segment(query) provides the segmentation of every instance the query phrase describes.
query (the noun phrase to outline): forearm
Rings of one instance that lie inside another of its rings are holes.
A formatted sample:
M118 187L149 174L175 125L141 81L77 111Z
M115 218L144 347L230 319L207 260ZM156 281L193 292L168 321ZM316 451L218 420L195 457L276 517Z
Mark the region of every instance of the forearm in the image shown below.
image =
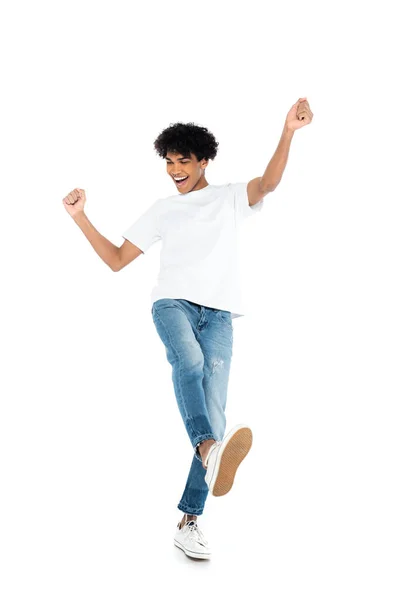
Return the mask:
M119 248L99 233L83 211L74 216L74 220L80 228L96 252L100 257L113 271L117 270L119 255Z
M291 143L294 133L294 131L284 128L278 146L265 171L260 182L260 186L262 190L267 190L274 189L279 183L281 179L287 163Z

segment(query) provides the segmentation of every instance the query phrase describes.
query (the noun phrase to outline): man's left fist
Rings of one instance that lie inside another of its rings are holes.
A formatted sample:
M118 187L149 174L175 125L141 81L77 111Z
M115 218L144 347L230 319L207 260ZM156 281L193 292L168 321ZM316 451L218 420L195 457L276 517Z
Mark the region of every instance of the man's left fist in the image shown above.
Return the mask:
M292 107L288 113L285 123L285 127L287 130L294 131L312 122L313 115L306 97L303 97L298 100Z

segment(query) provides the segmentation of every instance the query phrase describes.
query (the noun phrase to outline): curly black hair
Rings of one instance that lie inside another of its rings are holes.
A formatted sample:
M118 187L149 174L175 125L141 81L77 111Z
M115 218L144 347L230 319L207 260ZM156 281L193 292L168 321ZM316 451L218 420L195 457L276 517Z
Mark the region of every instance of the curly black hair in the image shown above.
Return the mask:
M216 157L218 144L214 136L207 128L197 125L192 122L186 123L177 122L162 131L158 136L154 142L154 147L158 155L165 159L168 152L179 153L186 157L190 157L191 152L195 155L198 161L203 159L212 160Z

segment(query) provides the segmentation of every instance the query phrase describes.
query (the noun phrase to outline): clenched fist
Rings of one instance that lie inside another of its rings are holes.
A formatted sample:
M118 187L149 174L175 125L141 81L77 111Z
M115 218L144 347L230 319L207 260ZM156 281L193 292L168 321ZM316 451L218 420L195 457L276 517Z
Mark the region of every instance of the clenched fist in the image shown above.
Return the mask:
M78 213L83 212L86 200L85 191L82 189L76 188L67 195L67 196L63 198L63 203L67 211L71 216L71 217L75 217Z

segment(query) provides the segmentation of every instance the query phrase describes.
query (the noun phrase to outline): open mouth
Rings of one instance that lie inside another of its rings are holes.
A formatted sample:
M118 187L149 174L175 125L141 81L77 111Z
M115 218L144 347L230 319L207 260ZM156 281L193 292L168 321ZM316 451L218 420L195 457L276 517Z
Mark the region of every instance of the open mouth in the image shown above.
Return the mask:
M175 181L178 187L183 187L185 184L188 178L188 176L187 176L182 180L180 181L175 179Z

